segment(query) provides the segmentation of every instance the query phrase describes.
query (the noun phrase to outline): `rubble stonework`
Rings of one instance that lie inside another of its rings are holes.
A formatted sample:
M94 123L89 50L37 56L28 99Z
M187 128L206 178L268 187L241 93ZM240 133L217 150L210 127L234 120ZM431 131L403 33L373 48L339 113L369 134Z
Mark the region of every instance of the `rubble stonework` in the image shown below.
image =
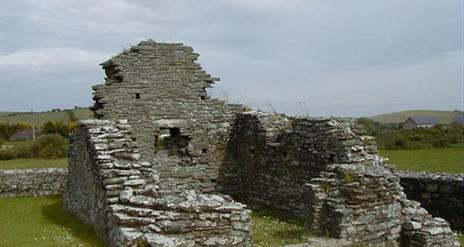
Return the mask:
M63 191L67 177L67 169L55 168L45 168L41 169L22 169L0 170L0 196L8 197L25 196L45 196L60 195Z
M222 161L225 151L230 128L237 112L243 111L244 107L239 105L226 104L222 101L210 98L206 93L206 89L219 79L210 76L195 61L199 55L193 52L193 48L179 44L169 44L144 41L102 64L107 76L105 84L94 86L94 95L95 103L93 110L97 118L106 119L127 119L134 129L133 137L139 142L142 159L147 161L158 160L154 164L160 175L162 191L180 191L192 189L204 192L211 192L215 190L218 179L219 168L223 166Z
M420 202L422 207L426 208L432 215L441 217L450 222L452 229L464 231L464 174L452 174L423 172L395 171L395 173L401 180L400 182L408 198Z
M306 219L308 227L321 234L364 246L397 246L401 242L414 246L459 246L456 234L451 231L445 220L433 217L417 203L406 198L399 183L399 178L386 166L378 155L374 138L363 135L363 130L350 120L334 118L293 118L273 113L250 112L240 105L228 104L208 97L205 89L218 79L209 75L195 62L198 56L191 48L180 44L163 44L149 40L142 42L102 64L107 76L105 84L94 87L95 104L92 109L99 120L82 121L71 137L69 178L64 197L65 207L90 225L113 246L250 246L252 234L250 212L245 205L234 201L232 197L267 205L297 217Z
M88 224L92 225L97 232L112 246L214 246L222 245L229 246L251 246L251 231L250 212L245 205L235 202L228 196L203 194L193 191L187 191L177 194L159 194L159 175L150 162L141 162L137 143L131 139L131 126L124 122L114 122L107 120L87 120L81 122L71 137L71 147L69 151L70 163L69 171L70 175L64 196L64 207Z

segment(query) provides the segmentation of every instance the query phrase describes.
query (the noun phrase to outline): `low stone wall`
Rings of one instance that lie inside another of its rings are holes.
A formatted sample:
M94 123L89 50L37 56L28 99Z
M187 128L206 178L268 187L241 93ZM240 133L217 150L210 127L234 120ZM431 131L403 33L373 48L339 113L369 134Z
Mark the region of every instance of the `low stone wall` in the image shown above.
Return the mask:
M442 173L418 172L395 171L396 175L400 177L400 183L408 197L410 199L417 201L435 217L441 217L449 221L453 230L464 230L464 174L460 174L454 175Z
M8 197L21 196L45 196L58 195L63 192L66 182L68 172L67 169L57 168L45 168L43 169L22 169L0 170L0 196Z

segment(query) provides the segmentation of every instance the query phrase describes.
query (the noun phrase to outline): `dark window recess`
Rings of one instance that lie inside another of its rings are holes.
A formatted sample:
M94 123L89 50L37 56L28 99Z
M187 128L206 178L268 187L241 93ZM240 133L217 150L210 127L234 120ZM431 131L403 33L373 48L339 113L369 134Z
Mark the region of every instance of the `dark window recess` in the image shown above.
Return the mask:
M135 93L135 97L136 99L140 99L141 95L140 93Z
M180 137L180 129L178 128L169 128L170 137L174 138L176 137Z
M189 154L187 149L191 139L187 136L181 135L180 128L161 128L159 134L155 134L155 146L158 151L163 150L167 150L170 154L187 155Z
M335 158L336 158L335 154L330 154L329 158L329 162L335 162Z
M206 149L202 149L201 153L202 152L203 153L207 153L208 150Z
M123 77L121 75L117 75L113 77L114 80L118 82L122 82L123 81Z
M206 100L207 96L207 93L206 88L202 88L202 92L200 97L201 99L202 100Z
M250 153L253 154L254 154L255 150L254 151L254 147L251 147L250 149Z

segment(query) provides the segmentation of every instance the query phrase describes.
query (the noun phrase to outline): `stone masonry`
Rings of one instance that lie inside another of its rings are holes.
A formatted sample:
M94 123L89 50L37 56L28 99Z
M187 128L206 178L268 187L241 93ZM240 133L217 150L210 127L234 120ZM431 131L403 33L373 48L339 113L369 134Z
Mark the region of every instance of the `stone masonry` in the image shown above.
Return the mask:
M410 199L418 201L425 208L435 216L441 217L449 221L453 229L456 230L464 231L464 174L452 174L423 172L395 171L395 174L401 178L400 184L404 187L404 191Z
M0 196L8 197L25 196L46 196L59 195L63 192L67 176L67 169L55 168L45 168L41 169L22 169L0 170Z
M91 226L112 246L251 246L251 236L250 212L245 205L233 201L231 197L186 191L174 194L160 194L159 175L150 162L140 161L140 157L138 144L131 139L132 127L123 121L115 122L107 120L89 120L81 122L71 139L71 148L69 152L70 162L70 176L64 196L64 207Z
M357 246L445 246L459 246L456 234L452 232L447 221L433 217L416 202L407 199L397 177L378 155L375 140L365 135L361 128L348 119L328 118L294 118L272 113L253 112L240 105L228 104L208 97L205 89L218 79L210 76L195 62L198 56L191 48L182 44L165 44L149 40L142 42L102 64L107 76L105 84L94 86L94 112L97 120L83 120L71 136L69 177L64 197L65 207L90 225L113 246L250 246L252 233L250 211L245 204L235 202L232 197L267 205L295 217L306 219L307 225L316 233L345 240Z

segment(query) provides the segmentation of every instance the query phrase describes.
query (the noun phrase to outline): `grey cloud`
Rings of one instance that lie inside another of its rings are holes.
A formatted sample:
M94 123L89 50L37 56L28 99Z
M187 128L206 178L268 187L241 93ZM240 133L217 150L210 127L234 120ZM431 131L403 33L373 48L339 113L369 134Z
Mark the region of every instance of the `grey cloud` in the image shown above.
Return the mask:
M192 46L201 54L200 61L208 72L223 79L211 93L237 101L246 101L257 107L268 108L294 113L309 111L314 115L365 115L412 108L454 109L462 106L462 28L462 1L411 0L407 1L393 0L371 1L367 0L339 1L318 0L314 1L285 0L261 1L211 1L122 1L96 1L27 0L23 1L3 1L0 13L0 55L4 55L37 49L72 48L94 53L115 54L142 39L153 38L158 41L181 41ZM46 67L24 73L22 68L0 66L0 108L22 110L32 108L45 109L52 105L70 106L91 104L89 85L103 80L104 76L94 60L86 64ZM46 99L39 101L25 101L21 103L9 100L11 93L34 95L27 85L39 85ZM66 87L57 87L58 83L63 83L66 78Z

